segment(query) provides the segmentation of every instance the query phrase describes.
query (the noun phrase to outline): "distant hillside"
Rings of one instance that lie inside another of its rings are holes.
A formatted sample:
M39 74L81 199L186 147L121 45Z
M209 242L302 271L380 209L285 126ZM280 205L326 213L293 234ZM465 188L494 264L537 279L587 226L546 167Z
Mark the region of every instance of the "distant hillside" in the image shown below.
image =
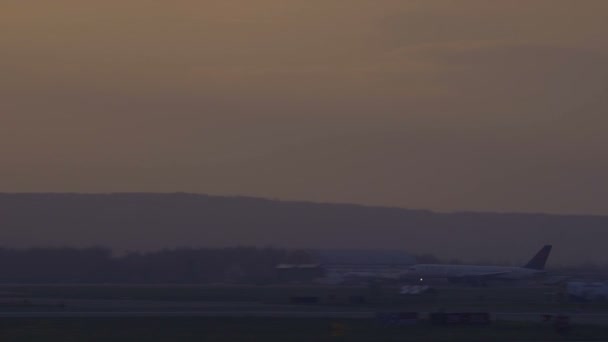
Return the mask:
M123 250L147 250L179 246L225 246L246 245L315 248L368 248L401 249L414 253L429 253L448 259L453 257L472 262L482 261L523 262L545 243L555 244L551 262L568 264L585 262L608 263L608 254L605 249L608 233L608 216L567 216L536 214L466 213L437 213L425 211L340 204L326 204L278 201L243 197L223 197L189 194L126 194L0 194L0 245L10 247L39 246L85 246L100 245Z

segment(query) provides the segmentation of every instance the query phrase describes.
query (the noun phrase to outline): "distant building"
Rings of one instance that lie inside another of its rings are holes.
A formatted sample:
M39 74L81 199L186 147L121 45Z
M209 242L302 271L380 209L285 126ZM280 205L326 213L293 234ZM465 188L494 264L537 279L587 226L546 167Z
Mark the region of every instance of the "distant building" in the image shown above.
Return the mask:
M347 249L339 249L335 250L315 250L309 251L318 264L337 266L335 265L354 266L401 266L415 264L416 258L402 251L388 250L369 250Z
M402 251L379 250L335 249L337 250L312 250L308 251L313 261L311 264L283 264L276 266L280 281L310 281L322 278L327 282L332 283L340 283L345 281L349 278L382 278L386 279L394 276L395 278L409 266L416 263L416 258Z
M569 297L574 300L583 301L598 301L605 302L608 298L608 283L604 282L591 282L575 281L571 281L566 283L566 291Z

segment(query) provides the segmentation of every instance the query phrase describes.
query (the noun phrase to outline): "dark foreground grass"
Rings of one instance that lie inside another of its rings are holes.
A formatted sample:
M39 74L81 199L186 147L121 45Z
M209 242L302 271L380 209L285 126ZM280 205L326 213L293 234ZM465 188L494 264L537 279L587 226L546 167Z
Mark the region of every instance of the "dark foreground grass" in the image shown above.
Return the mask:
M171 341L265 341L399 341L511 341L515 340L538 341L579 341L588 340L595 341L608 339L608 327L582 326L574 326L568 335L558 335L550 325L515 323L496 323L489 326L471 327L437 327L424 323L415 326L397 327L383 327L371 320L343 320L283 318L279 319L253 318L93 318L73 319L0 319L0 341L25 341L29 342L44 341Z
M379 289L372 289L364 287L285 285L262 286L244 285L98 285L0 285L0 292L12 293L14 297L29 298L116 300L126 299L130 300L231 302L254 302L274 304L288 304L291 296L312 296L320 298L320 304L333 306L348 303L348 298L352 296L365 297L365 302L358 307L397 307L401 309L427 311L440 309L449 310L475 309L479 311L519 311L550 312L578 310L582 309L588 312L608 312L608 302L584 304L584 307L579 303L560 300L546 295L557 289L540 287L530 288L475 288L441 287L435 295L411 296L399 295L399 287L383 287ZM338 298L338 302L331 302L327 298Z

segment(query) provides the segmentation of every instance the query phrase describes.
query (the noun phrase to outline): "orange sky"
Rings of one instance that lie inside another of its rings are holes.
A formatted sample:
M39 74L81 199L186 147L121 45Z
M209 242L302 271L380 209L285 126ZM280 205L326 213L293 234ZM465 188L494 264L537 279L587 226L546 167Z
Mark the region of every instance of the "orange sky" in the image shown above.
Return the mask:
M140 191L180 191L338 202L351 202L444 210L534 211L608 214L608 157L608 44L607 1L535 0L520 1L264 0L208 1L80 0L4 0L0 6L0 116L0 191L66 191L89 192Z

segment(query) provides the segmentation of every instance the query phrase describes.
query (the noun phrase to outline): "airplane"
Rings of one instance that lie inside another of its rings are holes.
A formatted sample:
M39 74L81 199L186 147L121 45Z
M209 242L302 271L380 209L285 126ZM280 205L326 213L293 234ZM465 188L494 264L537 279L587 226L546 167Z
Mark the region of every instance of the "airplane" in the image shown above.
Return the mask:
M545 245L528 263L521 267L492 266L470 265L453 265L431 264L420 264L414 265L408 268L404 275L410 278L415 278L422 282L426 279L430 279L437 278L446 279L450 282L484 285L491 280L504 280L508 281L529 279L544 275L546 272L544 271L545 265L552 249L552 245Z

